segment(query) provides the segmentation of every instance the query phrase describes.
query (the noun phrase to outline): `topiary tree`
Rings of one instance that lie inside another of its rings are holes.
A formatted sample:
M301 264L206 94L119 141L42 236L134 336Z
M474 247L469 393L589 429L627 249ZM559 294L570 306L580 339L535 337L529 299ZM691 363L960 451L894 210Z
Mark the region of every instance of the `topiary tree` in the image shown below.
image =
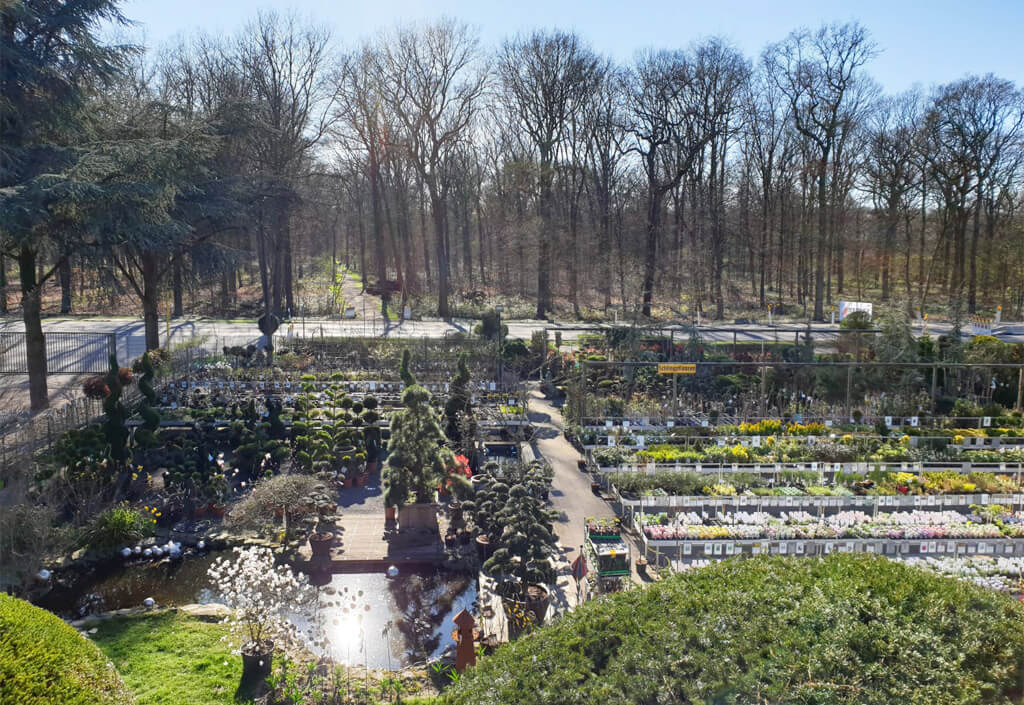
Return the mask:
M103 407L105 415L104 432L108 444L110 461L119 469L124 466L128 456L128 447L129 431L126 425L128 410L121 401L123 386L131 382L131 374L129 370L120 368L115 354L110 354L109 359L109 369L104 381L109 391L103 403Z
M471 377L468 367L468 356L467 352L462 352L458 359L457 373L452 380L449 390L449 395L444 408L445 420L445 434L451 442L466 451L465 445L460 445L463 440L459 419L460 415L468 417L474 427L472 395L469 386Z
M156 444L156 433L159 428L161 418L159 413L154 408L157 403L157 397L152 385L155 374L155 368L149 351L141 356L141 365L142 373L138 385L143 397L140 407L140 414L143 420L141 428L136 431L135 437L137 444L143 447L149 447Z
M135 702L133 695L125 686L117 672L97 646L81 636L75 629L54 615L29 603L0 593L0 705L13 705L129 705Z
M411 352L407 349L403 349L400 370L400 378L402 381L404 386L407 387L414 385L416 382L415 378L410 370Z
M549 582L551 576L550 559L556 553L553 523L557 515L544 507L552 477L550 469L540 463L508 467L503 476L492 479L480 498L481 502L470 507L475 524L481 522L495 550L491 558L484 563L483 570L494 577L511 579L515 581L506 587L507 596L520 597L529 583Z
M410 496L417 504L431 501L433 491L454 463L454 457L451 451L444 446L445 438L437 414L430 404L431 395L425 388L414 384L405 389L402 396L404 408L391 416L391 436L388 446L389 455L383 471L384 500L385 506L400 508L409 502Z
M555 552L553 525L554 516L530 490L525 484L515 484L509 488L507 501L496 516L496 525L501 528L495 552L483 565L484 571L493 577L513 579L505 595L520 597L528 584L546 582L551 578L550 560Z

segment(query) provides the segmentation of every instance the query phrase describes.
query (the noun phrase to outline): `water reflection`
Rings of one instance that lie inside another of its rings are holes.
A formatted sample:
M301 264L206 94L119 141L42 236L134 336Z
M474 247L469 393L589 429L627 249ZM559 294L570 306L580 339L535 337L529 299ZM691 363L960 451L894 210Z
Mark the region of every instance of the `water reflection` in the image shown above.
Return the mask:
M321 588L319 618L327 643L326 650L335 661L352 665L364 665L375 668L394 668L425 661L440 654L453 645L451 618L462 609L471 609L476 596L476 582L462 576L446 574L400 576L390 579L383 574L341 574L333 576L330 585Z
M296 611L288 617L303 631L314 625L326 641L322 649L339 663L389 669L426 661L454 646L452 617L463 609L472 610L477 593L476 580L462 575L448 573L402 574L392 579L382 573L371 573L310 576L312 582L319 583L316 611ZM94 612L139 606L149 596L162 606L220 602L219 596L212 588L206 572L220 552L212 552L176 561L135 563L119 567L71 587L58 585L38 602L42 606L64 617L76 618L88 611Z

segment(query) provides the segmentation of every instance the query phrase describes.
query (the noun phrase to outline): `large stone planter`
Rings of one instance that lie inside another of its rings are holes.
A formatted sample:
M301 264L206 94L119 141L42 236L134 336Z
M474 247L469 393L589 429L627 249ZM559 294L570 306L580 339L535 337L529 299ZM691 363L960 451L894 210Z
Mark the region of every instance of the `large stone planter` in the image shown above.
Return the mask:
M417 503L403 506L398 513L398 522L400 530L418 529L428 532L439 532L437 516L438 508L437 503Z

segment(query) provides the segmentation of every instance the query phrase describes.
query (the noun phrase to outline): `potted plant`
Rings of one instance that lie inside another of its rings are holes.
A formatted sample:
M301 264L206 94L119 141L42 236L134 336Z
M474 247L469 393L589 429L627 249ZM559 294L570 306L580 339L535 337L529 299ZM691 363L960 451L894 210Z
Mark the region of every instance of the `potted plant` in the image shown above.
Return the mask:
M275 564L274 556L270 549L259 547L235 548L232 558L218 558L208 570L209 578L233 612L226 620L234 638L238 640L238 650L243 660L241 687L247 689L260 684L270 674L273 656L276 649L289 647L297 642L297 629L285 618L286 611L312 600L314 595L304 576L293 574L288 566Z
M330 555L330 550L335 538L332 526L337 509L337 504L328 496L324 494L322 486L318 486L311 497L317 514L317 520L313 531L309 537L312 559L328 559Z
M384 507L396 507L399 512L399 523L402 528L416 527L437 531L436 514L432 509L433 493L449 467L454 466L454 456L444 445L446 439L440 425L437 414L430 404L431 395L424 387L411 383L402 394L403 408L392 416L388 459L383 471Z
M550 599L547 589L542 584L552 580L551 558L555 555L553 524L556 515L546 508L532 484L539 481L534 477L510 486L507 500L495 516L496 523L502 528L494 553L483 565L484 572L497 579L504 579L500 593L506 601L523 603L533 614L537 623L543 623Z

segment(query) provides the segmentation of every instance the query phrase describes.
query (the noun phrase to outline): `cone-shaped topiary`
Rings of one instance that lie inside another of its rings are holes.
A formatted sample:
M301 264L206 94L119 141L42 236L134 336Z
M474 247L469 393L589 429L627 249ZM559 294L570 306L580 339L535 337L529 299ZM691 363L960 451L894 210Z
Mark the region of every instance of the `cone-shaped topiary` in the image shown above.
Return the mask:
M454 456L444 445L445 439L437 414L430 405L430 393L423 387L413 384L404 391L402 398L404 408L391 416L391 436L388 446L389 456L383 471L383 480L385 507L403 507L413 496L415 503L431 502L433 491L445 476L448 468L454 464Z

